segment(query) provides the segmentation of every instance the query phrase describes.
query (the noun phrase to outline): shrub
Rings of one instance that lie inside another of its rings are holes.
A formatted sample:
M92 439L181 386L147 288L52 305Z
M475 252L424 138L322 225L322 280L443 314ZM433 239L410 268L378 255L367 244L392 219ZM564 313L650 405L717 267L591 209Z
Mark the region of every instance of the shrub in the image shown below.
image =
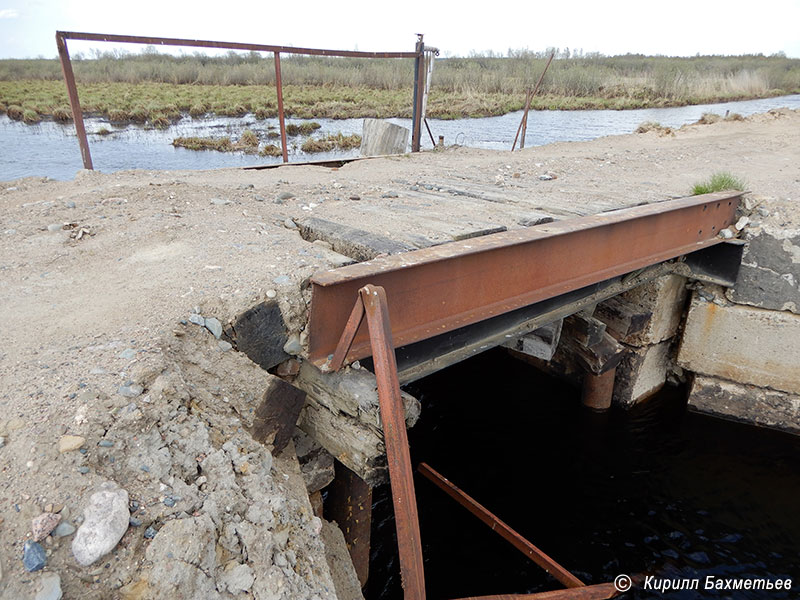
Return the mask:
M719 172L714 174L707 181L696 183L692 189L692 194L697 195L726 190L735 190L744 191L747 183L727 172Z

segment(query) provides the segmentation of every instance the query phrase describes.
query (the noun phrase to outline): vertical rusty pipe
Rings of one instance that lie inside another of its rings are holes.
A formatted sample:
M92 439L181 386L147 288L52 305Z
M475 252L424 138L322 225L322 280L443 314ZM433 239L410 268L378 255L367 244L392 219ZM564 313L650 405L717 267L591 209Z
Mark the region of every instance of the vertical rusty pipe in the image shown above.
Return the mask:
M368 285L358 290L364 303L371 343L374 368L377 382L380 411L389 470L397 533L400 566L405 600L425 600L424 572L417 506L405 419L405 412L400 389L385 290L381 287Z
M412 113L412 152L419 152L421 140L421 125L422 99L425 75L424 64L424 43L420 34L419 39L416 45L417 58L415 59L414 80L413 108Z
M615 380L616 367L598 375L587 372L584 376L582 386L582 404L588 408L595 411L602 412L607 411L611 406Z
M84 124L83 116L80 104L72 67L66 42L62 34L56 33L56 39L62 71L67 88L69 100L75 125L76 133L78 138L83 164L85 169L92 170L93 166Z
M280 127L283 162L288 163L287 138L286 133L284 107L283 101L282 84L281 72L280 53L275 51L274 55L275 65L276 85L279 123Z

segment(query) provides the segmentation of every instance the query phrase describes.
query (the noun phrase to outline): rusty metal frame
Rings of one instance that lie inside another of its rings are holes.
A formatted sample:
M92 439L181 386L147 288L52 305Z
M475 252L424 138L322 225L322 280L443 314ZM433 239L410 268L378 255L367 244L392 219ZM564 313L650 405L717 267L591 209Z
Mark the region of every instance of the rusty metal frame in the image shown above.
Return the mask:
M81 108L67 43L67 39L88 41L143 44L167 46L194 47L265 52L273 52L275 61L276 88L281 136L283 162L288 164L288 152L286 145L285 117L283 107L282 83L280 61L280 53L320 56L360 58L395 58L400 59L413 58L420 61L424 60L424 46L420 40L414 52L376 52L335 50L273 45L188 39L77 32L56 31L56 40L60 61L79 142L84 168L93 169L92 161ZM414 87L416 98L419 81L415 76Z
M337 348L338 337L349 317L353 298L366 283L383 286L393 301L390 310L393 337L398 347L426 339L571 291L723 242L718 233L733 222L741 193L722 192L650 204L489 235L377 259L319 273L313 276L309 331L309 358L322 368ZM370 345L366 329L362 327L354 335L353 342L342 363L370 356Z
M366 318L379 400L380 412L388 463L396 527L404 600L425 600L424 568L417 505L403 403L401 394L386 292L382 287L368 284L361 288L339 340L332 363L336 369L340 368L362 322ZM566 569L426 464L421 463L419 471L560 582L569 589L536 594L489 596L483 600L507 600L527 598L531 600L604 600L619 595L613 583L588 586Z

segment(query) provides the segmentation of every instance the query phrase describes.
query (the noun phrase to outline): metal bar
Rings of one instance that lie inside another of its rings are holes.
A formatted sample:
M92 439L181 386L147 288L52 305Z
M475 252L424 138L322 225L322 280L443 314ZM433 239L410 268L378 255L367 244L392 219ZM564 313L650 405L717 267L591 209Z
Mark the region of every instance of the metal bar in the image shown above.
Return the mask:
M363 320L365 312L363 302L359 296L354 305L331 360L330 367L331 371L338 371L343 365L344 360L352 344L355 336Z
M66 39L122 43L130 43L154 45L197 47L285 53L320 56L366 58L414 58L418 56L418 52L375 52L317 49L301 47L283 46L232 42L213 41L189 39L153 37L77 32L68 32L60 31L56 34Z
M378 390L381 420L383 428L395 516L402 581L405 600L425 600L424 572L419 524L413 477L405 420L405 413L399 386L386 293L382 287L367 285L358 291L364 304L372 348L372 353Z
M605 583L577 588L573 588L542 592L530 594L509 594L462 598L458 600L606 600L618 596L621 592L617 590L613 583Z
M366 585L369 573L370 541L371 536L372 490L367 483L347 467L337 460L335 464L335 478L327 489L327 497L325 505L325 517L330 521L335 521L342 531L360 584L362 588Z
M541 75L534 89L527 97L523 117L517 132L518 137L521 129L522 133L522 137L520 141L520 149L524 148L527 125L527 119L532 99L538 92L545 75L554 57L554 53L551 54ZM517 138L515 137L514 145L512 145L512 152L516 145Z
M526 539L447 479L425 463L419 463L418 470L421 474L431 481L465 508L548 573L568 588L577 588L586 586L583 582L549 556Z
M312 279L313 290L309 327L309 358L322 367L336 348L339 333L345 326L357 291L368 283L384 287L393 300L390 309L393 339L398 347L436 336L477 322L719 243L718 232L733 222L741 193L721 192L640 206L489 235L377 259L315 274ZM358 332L345 362L370 356L369 340L363 327Z
M414 87L412 117L412 152L420 152L420 147L423 85L424 77L424 49L423 36L418 33L418 40L416 44L416 56L414 74Z
M56 33L56 39L62 71L67 87L69 101L81 152L82 160L85 169L92 170L93 166L81 108L75 80L67 45L66 41L63 35Z
M521 119L520 123L517 130L512 147L511 151L514 152L520 133L521 133L529 105L531 97L530 89L526 91L526 99L525 103L523 119Z
M280 52L275 52L274 55L276 82L276 86L279 122L280 127L283 163L288 163L288 157L287 140L284 107L283 101L282 82L280 56Z
M423 121L429 134L432 144L434 148L436 147L436 143L434 139L434 137L429 126L427 119L425 118Z

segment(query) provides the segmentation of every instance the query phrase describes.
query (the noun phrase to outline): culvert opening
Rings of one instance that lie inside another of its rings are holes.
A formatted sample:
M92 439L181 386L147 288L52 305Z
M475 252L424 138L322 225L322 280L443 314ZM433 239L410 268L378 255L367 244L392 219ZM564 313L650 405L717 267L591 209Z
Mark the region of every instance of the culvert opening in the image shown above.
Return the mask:
M592 413L580 405L580 392L510 357L502 350L493 350L407 386L423 404L422 417L409 434L413 465L428 463L586 583L611 582L620 574L649 574L658 579L699 581L699 591L635 589L626 598L728 598L731 590L703 589L707 578L791 579L800 583L800 522L795 503L800 494L800 438L687 412L684 389L671 387L630 411L613 409L605 414ZM424 557L427 596L432 599L547 591L564 587L419 474L415 479ZM389 485L374 490L370 571L365 598L391 600L403 598ZM794 591L738 591L740 598L793 598Z

